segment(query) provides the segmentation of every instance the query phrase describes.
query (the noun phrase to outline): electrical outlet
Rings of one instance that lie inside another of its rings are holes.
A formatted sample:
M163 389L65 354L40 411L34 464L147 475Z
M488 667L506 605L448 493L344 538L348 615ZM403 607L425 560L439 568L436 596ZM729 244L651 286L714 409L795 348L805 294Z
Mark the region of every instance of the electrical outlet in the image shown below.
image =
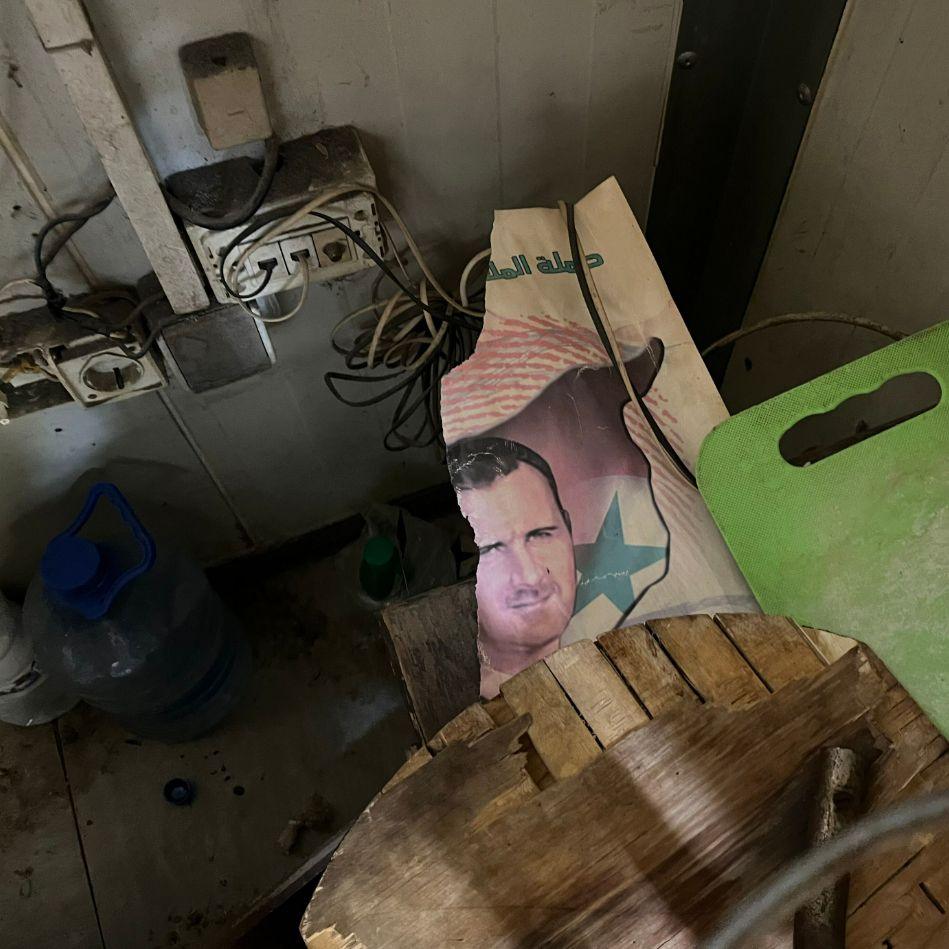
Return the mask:
M348 237L342 232L333 227L313 234L313 242L316 248L317 258L320 266L331 266L353 260L353 256ZM343 222L349 224L348 220Z
M320 191L355 181L374 186L374 176L354 128L327 129L280 145L280 164L267 197L254 219L271 229L278 222L279 212L285 210L287 216ZM299 220L291 231L255 251L249 267L246 263L239 278L241 291L253 290L262 281L258 263L279 254L280 262L263 292L269 296L299 283L293 260L276 244L300 240L312 253L310 273L312 281L328 282L376 265L374 260L338 230L312 215ZM237 245L232 244L252 222L228 230L213 230L189 223L184 226L217 300L225 304L233 301L219 276L220 257L226 253L226 274L242 252L263 230L252 232ZM375 198L371 193L357 191L344 194L319 210L351 227L382 258L386 254L386 243ZM218 204L225 207L233 197L231 191L235 175L233 164L225 161L181 172L169 177L168 188L195 205L213 195Z
M296 272L300 265L300 255L304 256L308 267L312 270L319 266L312 238L308 233L300 236L284 238L278 242L288 272L292 274Z
M250 254L244 266L245 277L241 282L241 292L250 292L261 283L267 270L272 268L272 274L268 282L267 287L288 280L290 273L278 244L268 244L259 248Z

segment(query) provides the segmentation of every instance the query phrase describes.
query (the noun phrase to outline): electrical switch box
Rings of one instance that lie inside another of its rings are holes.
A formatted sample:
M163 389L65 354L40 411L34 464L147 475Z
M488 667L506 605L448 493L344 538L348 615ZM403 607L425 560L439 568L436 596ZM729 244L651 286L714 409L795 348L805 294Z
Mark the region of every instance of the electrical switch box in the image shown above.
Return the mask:
M259 73L250 38L246 33L232 33L188 44L179 49L179 56L197 118L212 147L219 150L271 137L272 131Z
M258 287L264 286L260 296L300 285L298 256L306 261L311 281L330 281L376 265L374 259L346 233L317 215L306 215L290 229L276 233L280 223L322 191L354 183L375 187L375 177L356 132L351 126L324 130L281 144L276 174L263 204L248 222L227 230L212 230L191 223L184 226L217 301L232 304L237 292L246 300L252 299ZM178 173L166 179L165 186L186 203L221 209L222 214L246 200L259 175L248 158L237 158ZM357 190L338 197L318 210L345 225L381 257L385 255L385 236L375 198L371 193ZM265 241L247 255L240 269L234 269L244 252L263 236Z

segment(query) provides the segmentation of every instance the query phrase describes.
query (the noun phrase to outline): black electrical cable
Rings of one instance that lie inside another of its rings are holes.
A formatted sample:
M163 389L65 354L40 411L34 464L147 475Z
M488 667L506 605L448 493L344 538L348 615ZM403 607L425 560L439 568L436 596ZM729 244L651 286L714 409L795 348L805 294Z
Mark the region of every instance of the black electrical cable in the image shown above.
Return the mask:
M567 230L571 255L575 263L575 272L582 297L598 335L610 360L617 372L621 373L602 319L590 290L583 267L576 227L573 204L565 204ZM643 398L633 384L632 392L655 437L666 454L685 479L695 488L696 482L692 473L682 460L654 418Z
M259 209L271 187L278 167L279 151L279 142L274 135L265 141L264 165L254 189L241 206L229 212L220 214L198 211L172 193L167 187L162 187L168 205L175 214L185 222L203 227L210 230L225 230L239 226L249 220Z
M264 271L265 275L258 287L244 294L234 293L233 296L240 300L249 300L261 294L269 284L277 265L276 259L272 261L265 261L260 265L260 269Z
M116 196L112 190L109 195L88 208L81 211L57 216L44 224L35 237L33 255L36 272L35 281L42 291L50 307L56 312L60 311L66 297L52 284L47 275L48 266L65 245L85 224L88 220L105 210ZM68 229L48 252L44 253L44 245L47 237L54 228L69 223L75 223L74 227Z
M347 368L358 371L327 373L324 378L332 394L344 404L362 407L378 404L390 398L398 399L382 443L388 450L399 451L414 447L423 447L436 443L444 450L440 421L440 384L445 373L465 359L473 350L476 337L473 329L460 325L446 326L441 345L430 353L422 363L408 372L388 372L372 375L358 373L359 369L376 372L368 368L367 356L374 334L372 328L358 333L348 350L333 339L334 349L344 356ZM359 383L373 387L377 384L386 384L384 390L366 398L350 399L340 392L337 382ZM391 321L382 338L391 342L401 326L418 317L416 310L405 312ZM482 289L471 295L471 302L477 304L484 297ZM420 339L417 352L425 348L426 342ZM396 379L400 380L392 385L387 385Z
M218 266L218 270L220 281L230 296L240 299L245 299L229 283L225 274L225 266L227 258L239 243L256 232L265 225L273 221L294 213L304 204L299 202L296 206L274 209L258 216L253 222L234 237L221 251Z

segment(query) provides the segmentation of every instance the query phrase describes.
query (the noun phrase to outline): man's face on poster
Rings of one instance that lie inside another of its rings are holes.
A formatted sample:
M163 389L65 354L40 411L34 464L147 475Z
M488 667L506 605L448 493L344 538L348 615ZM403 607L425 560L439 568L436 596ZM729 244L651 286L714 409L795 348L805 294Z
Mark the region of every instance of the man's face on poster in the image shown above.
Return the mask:
M480 553L477 587L480 625L485 636L496 641L518 643L529 649L559 640L572 615L576 590L576 572L571 532L547 478L532 465L521 462L510 472L485 485L459 492L460 507L472 526Z

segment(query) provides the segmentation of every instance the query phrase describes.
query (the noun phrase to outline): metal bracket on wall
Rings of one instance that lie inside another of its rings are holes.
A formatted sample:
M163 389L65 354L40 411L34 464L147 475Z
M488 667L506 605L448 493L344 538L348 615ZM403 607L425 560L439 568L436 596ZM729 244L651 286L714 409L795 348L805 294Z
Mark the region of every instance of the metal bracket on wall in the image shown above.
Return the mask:
M141 242L167 297L176 313L187 313L208 307L208 296L198 269L169 211L150 160L138 136L80 0L25 0L28 11L46 50L53 59L89 137L97 150L118 197Z
M741 326L837 30L846 0L767 0L752 5L739 0L684 0L646 236L675 300L700 349ZM713 375L720 376L725 366L724 353L708 362Z

